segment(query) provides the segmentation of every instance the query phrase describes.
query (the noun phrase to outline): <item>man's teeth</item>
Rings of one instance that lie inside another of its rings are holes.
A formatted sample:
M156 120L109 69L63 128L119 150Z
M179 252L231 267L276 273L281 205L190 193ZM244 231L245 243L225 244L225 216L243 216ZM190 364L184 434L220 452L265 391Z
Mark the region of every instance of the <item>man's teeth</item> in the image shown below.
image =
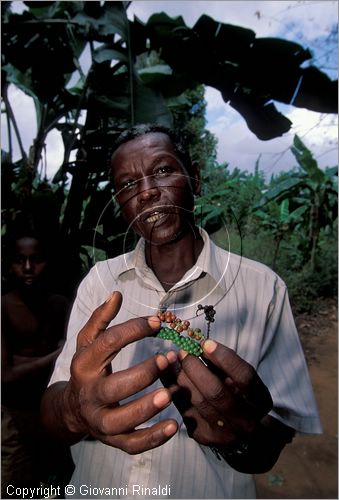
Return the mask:
M157 221L163 217L166 214L157 212L155 213L154 213L149 217L146 220L146 222L152 223Z

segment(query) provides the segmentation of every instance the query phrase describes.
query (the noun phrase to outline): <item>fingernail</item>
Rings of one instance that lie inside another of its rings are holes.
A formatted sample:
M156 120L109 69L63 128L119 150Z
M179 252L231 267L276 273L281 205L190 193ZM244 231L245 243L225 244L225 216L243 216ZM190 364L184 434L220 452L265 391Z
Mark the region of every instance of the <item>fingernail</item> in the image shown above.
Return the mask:
M214 341L209 339L205 341L202 346L205 353L209 354L213 353L216 349L217 347L217 343Z
M151 316L147 318L147 323L148 321L149 326L151 326L151 328L156 329L160 327L160 321L158 317L156 316Z
M180 361L184 360L185 358L188 354L188 352L183 350L180 350L178 354L178 359L179 357Z
M170 351L166 353L166 357L170 364L174 364L177 360L178 356L176 352L174 351Z
M170 401L170 397L168 393L168 392L162 390L155 394L155 395L153 399L153 404L158 408L162 408L167 405Z
M159 370L163 370L167 368L168 366L168 362L167 357L163 354L157 354L156 357L156 363Z
M177 425L173 423L169 423L164 429L163 431L166 436L170 436L174 434L175 433L177 429Z

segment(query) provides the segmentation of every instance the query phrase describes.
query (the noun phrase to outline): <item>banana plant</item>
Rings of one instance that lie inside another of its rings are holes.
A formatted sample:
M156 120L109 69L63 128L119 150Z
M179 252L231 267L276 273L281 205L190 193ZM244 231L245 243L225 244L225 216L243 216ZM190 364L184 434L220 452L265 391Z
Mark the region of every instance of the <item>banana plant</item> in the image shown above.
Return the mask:
M103 209L107 204L107 190L100 187L102 181L107 182L107 158L110 145L116 134L137 122L156 122L171 126L171 114L161 91L150 86L153 76L156 81L159 77L159 69L147 72L147 78L139 74L135 66L136 58L132 50L130 27L124 2L24 2L28 9L21 15L11 13L8 8L2 10L3 71L2 92L5 112L7 116L9 152L6 156L6 165L12 165L17 180L15 210L8 206L2 214L8 222L14 218L15 213L31 211L41 186L45 185L45 178L40 173L39 167L44 160L43 156L47 134L55 127L61 132L64 145L64 159L49 190L51 200L56 200L55 191L63 190L67 202L61 211L60 203L57 221L61 223L61 233L69 250L67 260L75 260L70 266L75 269L82 237L85 245L91 245L94 237L90 233L87 205L100 202ZM20 133L8 95L8 85L14 85L32 98L35 106L37 134L28 152L24 150ZM13 131L19 144L22 159L14 165L12 159ZM88 49L89 69L82 70L81 56ZM63 189L70 174L72 183L66 194ZM175 106L176 94L171 92L171 104ZM71 161L71 153L77 151L76 159ZM13 181L8 188L13 190ZM85 122L80 118L85 114Z
M290 129L292 124L290 120L276 109L274 101L326 113L337 113L338 105L337 92L337 81L333 81L316 67L305 63L313 58L311 52L297 43L277 38L257 38L254 31L242 27L219 22L206 15L202 15L193 27L189 28L181 17L172 18L162 12L152 15L145 24L136 19L131 27L136 39L149 40L150 47L161 51L161 56L165 61L178 75L191 78L200 83L211 86L219 90L224 101L232 107L244 118L249 129L261 140L269 140L282 135Z
M295 43L274 39L257 39L251 30L220 23L203 15L193 28L188 28L182 18L171 18L163 13L155 14L144 24L139 19L129 20L126 11L129 2L69 1L43 2L25 1L28 10L19 15L11 13L6 1L2 10L2 95L8 122L10 158L12 153L12 131L16 136L23 157L16 165L23 193L31 197L46 180L40 176L39 166L43 159L47 134L54 128L61 130L64 143L64 159L54 181L64 187L68 174L72 177L66 205L62 212L62 232L76 258L78 252L86 205L96 198L93 194L107 178L107 158L110 146L117 133L135 123L149 121L172 125L170 108L183 102L182 94L185 89L194 88L197 83L212 85L220 91L225 101L230 103L245 119L250 129L263 140L281 135L291 127L290 121L276 110L270 100L285 102L293 101L294 105L314 109L314 92L317 96L317 111L335 112L337 108L336 84L315 68L303 68L302 64L312 57L308 50ZM36 112L37 134L29 150L25 152L8 94L8 87L11 83L33 98ZM137 60L151 50L159 51L162 63L146 68L137 68ZM89 48L89 70L82 69L81 55ZM213 202L210 207L209 221L216 217L222 209ZM102 190L101 199L106 202L107 192ZM70 160L72 151L77 153L76 160ZM225 193L220 192L220 205ZM80 118L86 114L85 124Z
M276 270L276 265L279 253L281 243L285 237L296 229L303 221L303 215L308 210L308 206L306 204L290 211L289 206L289 199L285 199L280 203L272 203L268 209L268 211L256 210L253 214L260 219L262 226L266 229L268 229L273 236L275 244L274 253L272 259L272 268Z
M302 216L302 226L307 230L309 243L308 248L308 258L311 264L311 268L315 270L316 264L316 258L321 228L333 227L334 223L337 218L338 198L338 189L337 185L338 167L336 166L322 170L318 165L311 152L305 145L297 135L295 135L291 150L295 157L298 163L298 169L293 174L265 192L254 208L257 214L263 208L274 202L280 203L290 201L296 208L297 214Z

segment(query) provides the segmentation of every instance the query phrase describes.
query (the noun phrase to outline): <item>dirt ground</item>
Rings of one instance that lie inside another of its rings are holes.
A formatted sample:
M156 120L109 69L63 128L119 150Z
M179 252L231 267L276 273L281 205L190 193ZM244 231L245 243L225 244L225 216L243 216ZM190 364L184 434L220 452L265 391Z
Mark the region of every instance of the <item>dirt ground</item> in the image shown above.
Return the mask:
M273 498L288 499L338 499L338 491L338 377L337 373L338 365L337 351L338 331L337 302L333 300L321 300L318 305L316 314L310 315L304 314L296 317L296 321L304 349L317 401L323 428L323 434L318 436L310 436L296 437L293 442L284 449L277 463L270 472L256 477L257 485L257 497L264 499Z

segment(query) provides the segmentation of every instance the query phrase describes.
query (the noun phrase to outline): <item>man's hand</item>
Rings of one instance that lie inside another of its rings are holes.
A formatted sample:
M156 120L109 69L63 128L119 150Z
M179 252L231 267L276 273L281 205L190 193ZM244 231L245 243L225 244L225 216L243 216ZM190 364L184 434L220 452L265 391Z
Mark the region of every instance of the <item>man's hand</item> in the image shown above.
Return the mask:
M115 292L110 299L96 309L89 320L79 334L77 340L77 348L71 364L71 377L69 381L52 385L47 391L43 399L42 410L43 420L47 429L65 437L68 433L68 439L77 440L88 434L107 444L121 449L131 454L138 453L161 445L174 435L177 429L176 420L164 420L150 427L135 430L136 427L145 422L170 404L171 396L167 389L156 390L125 404L120 405L120 401L133 395L151 385L168 366L168 361L165 356L159 355L120 372L111 373L111 362L123 347L133 342L155 333L161 324L156 317L133 319L122 324L107 328L120 309L122 298L120 293ZM50 415L54 410L55 418Z
M214 341L208 340L203 345L203 354L208 366L196 357L180 350L178 363L172 353L168 353L168 358L171 362L171 367L162 378L163 384L173 392L173 401L182 415L189 435L201 444L229 451L232 458L232 450L236 450L244 443L251 442L254 446L247 457L246 464L241 464L240 455L236 459L235 468L244 472L258 472L261 468L268 469L273 465L271 461L275 461L282 448L293 437L293 431L266 414L272 409L272 401L269 391L260 378L254 368L241 358L232 350ZM265 464L251 463L257 459L256 452L265 452L267 444L272 447L265 457ZM252 457L248 463L248 456ZM278 436L275 441L275 432ZM285 431L281 433L283 427Z

